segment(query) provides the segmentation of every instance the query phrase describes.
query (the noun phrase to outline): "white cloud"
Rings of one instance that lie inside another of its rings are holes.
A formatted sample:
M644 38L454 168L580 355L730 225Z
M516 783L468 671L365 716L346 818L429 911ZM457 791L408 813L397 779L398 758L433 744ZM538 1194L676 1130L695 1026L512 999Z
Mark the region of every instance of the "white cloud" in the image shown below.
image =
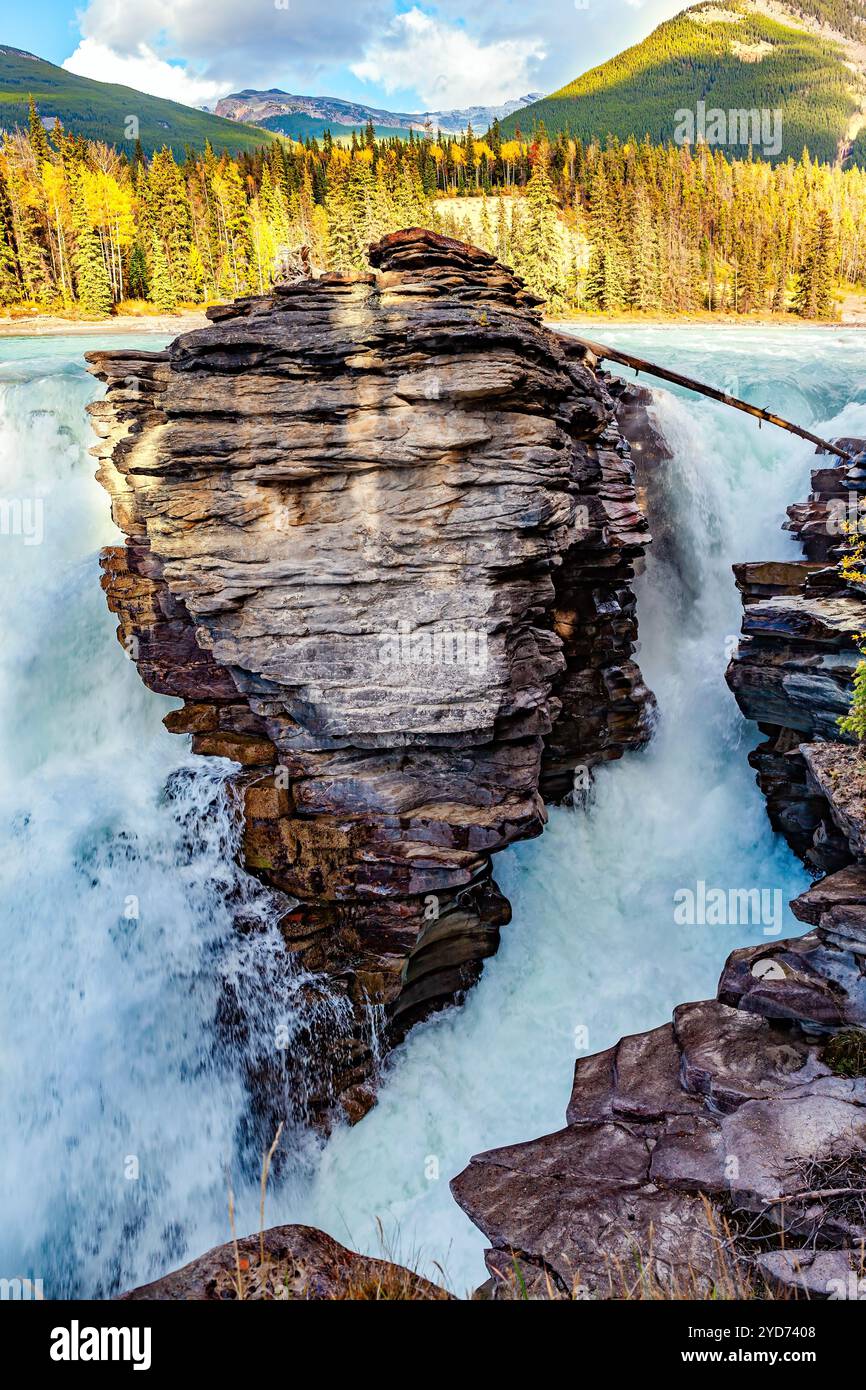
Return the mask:
M496 103L536 90L551 91L643 36L657 23L682 8L686 0L592 0L577 10L571 0L538 0L492 4L487 0L304 0L288 0L287 9L271 0L79 0L80 45L66 65L72 70L199 105L229 91L276 86L298 93L345 96L348 72L363 80L371 105L386 106L385 94L400 91L399 105L412 110ZM396 16L397 3L412 7Z
M65 69L75 74L105 82L121 84L149 94L170 99L191 106L210 104L231 90L232 83L200 78L191 73L187 67L175 65L160 58L146 42L139 42L132 53L119 54L96 38L84 38L74 53L62 63Z
M82 42L64 66L102 80L118 80L195 104L236 89L277 85L300 92L319 91L319 75L334 70L359 57L369 36L383 31L393 15L393 0L360 0L329 6L318 0L292 0L278 6L274 0L132 0L88 0L78 17Z
M498 104L531 88L535 68L547 55L540 39L497 39L487 43L477 42L461 26L449 25L414 8L395 17L385 34L365 45L363 61L351 64L351 71L361 80L377 84L386 92L417 90L425 107L432 110L481 104Z

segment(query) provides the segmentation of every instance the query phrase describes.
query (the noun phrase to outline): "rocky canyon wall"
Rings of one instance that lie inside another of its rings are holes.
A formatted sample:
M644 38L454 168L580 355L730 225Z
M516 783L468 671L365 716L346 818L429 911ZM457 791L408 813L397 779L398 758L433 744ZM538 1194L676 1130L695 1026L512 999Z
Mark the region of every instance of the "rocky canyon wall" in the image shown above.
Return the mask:
M345 1038L328 1040L330 1085L353 1120L369 1106L376 1047L393 1045L413 1022L467 990L496 946L510 909L492 879L491 855L544 827L544 800L566 798L595 765L645 741L652 700L632 659L636 628L631 580L649 534L635 496L632 460L604 385L581 346L546 329L523 283L475 247L411 229L370 248L370 274L303 279L210 311L211 327L179 337L165 352L112 351L87 354L107 393L90 407L103 483L126 543L103 553L104 585L122 640L148 687L183 702L165 721L201 754L225 756L241 766L244 863L285 898L280 930L300 965L324 973L350 1003L353 1023ZM378 1038L371 1041L371 1007L376 1009Z
M788 840L795 852L816 872L830 872L864 856L866 839L839 820L838 806L825 792L839 778L852 789L850 744L837 725L850 706L854 671L860 656L854 638L863 630L866 611L861 587L844 582L837 565L846 541L845 526L858 519L858 509L866 491L866 470L858 457L866 447L864 439L844 439L837 442L854 456L851 465L821 466L812 471L812 494L807 501L789 506L787 528L801 540L806 558L780 562L743 563L734 567L744 606L742 636L727 672L727 680L744 715L758 724L766 739L748 756L767 801L771 822Z

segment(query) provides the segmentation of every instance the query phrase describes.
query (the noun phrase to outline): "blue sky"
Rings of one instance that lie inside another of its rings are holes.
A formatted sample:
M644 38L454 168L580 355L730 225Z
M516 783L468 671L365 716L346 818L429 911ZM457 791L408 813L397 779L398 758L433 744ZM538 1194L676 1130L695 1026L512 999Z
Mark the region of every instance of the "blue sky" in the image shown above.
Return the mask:
M419 111L495 103L533 91L549 92L648 33L657 23L685 7L681 0L444 0L429 5L418 0L276 0L83 0L78 7L69 0L35 0L14 7L5 0L0 42L24 48L83 75L118 82L195 105L212 104L220 96L245 87L278 87L297 93L348 97L390 109Z

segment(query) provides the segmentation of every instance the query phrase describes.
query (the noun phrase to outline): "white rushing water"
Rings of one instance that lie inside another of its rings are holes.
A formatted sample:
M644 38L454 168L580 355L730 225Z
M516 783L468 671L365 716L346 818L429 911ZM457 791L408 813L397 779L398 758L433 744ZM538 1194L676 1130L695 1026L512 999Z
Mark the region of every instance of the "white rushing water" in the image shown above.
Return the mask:
M249 1125L244 1063L272 1050L275 1027L299 1025L279 933L270 924L272 897L233 863L238 826L223 785L232 763L196 757L161 725L163 715L178 704L148 692L114 636L115 623L100 589L99 548L118 539L87 451L93 439L83 412L97 385L85 372L80 353L102 342L77 339L0 342L0 467L3 532L0 536L0 990L0 1277L41 1279L47 1296L104 1295L157 1273L225 1238L229 1185L242 1194L238 1218L254 1225L249 1175L258 1165L262 1138ZM231 927L237 910L264 930L240 937Z
M43 1278L47 1296L105 1294L164 1272L228 1236L227 1189L236 1190L240 1231L257 1227L258 1132L248 1122L244 1069L261 1035L294 1016L292 985L265 987L286 975L267 894L231 864L235 827L221 789L229 764L196 758L160 724L171 703L146 691L118 644L98 581L97 550L117 538L93 470L83 406L95 389L79 362L90 341L0 340L0 500L30 501L28 535L0 533L0 1148L0 1276ZM484 1279L483 1240L449 1196L448 1181L475 1151L536 1136L562 1125L575 1056L666 1020L676 1002L711 996L729 950L762 937L762 925L680 926L674 922L673 894L702 880L710 887L780 889L786 904L808 881L801 866L771 831L745 755L758 737L740 717L722 677L741 616L730 563L798 553L780 529L787 503L808 493L811 447L704 400L659 393L656 416L675 454L662 484L669 544L639 581L640 664L661 705L658 731L649 749L602 770L587 811L552 810L544 837L499 856L495 875L515 908L500 951L465 1004L418 1027L386 1066L379 1104L361 1124L322 1141L291 1135L281 1182L268 1201L268 1221L308 1221L373 1254L386 1249L430 1272L438 1261L459 1293ZM665 328L604 330L608 340L719 385L826 433L866 433L866 338L851 330ZM264 929L239 940L230 927L237 901ZM41 499L44 540L34 541ZM800 930L786 910L783 931Z

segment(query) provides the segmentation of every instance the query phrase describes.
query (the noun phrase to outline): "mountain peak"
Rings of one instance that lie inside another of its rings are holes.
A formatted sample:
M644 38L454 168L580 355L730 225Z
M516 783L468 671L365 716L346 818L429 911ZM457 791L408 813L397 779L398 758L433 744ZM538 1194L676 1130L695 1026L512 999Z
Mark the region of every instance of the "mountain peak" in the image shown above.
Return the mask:
M289 135L323 134L326 129L347 131L366 125L368 121L390 133L423 129L428 122L448 133L460 133L470 124L477 128L486 128L495 119L503 119L540 99L541 93L533 93L495 105L478 105L460 109L397 112L331 96L296 95L277 88L260 90L245 89L220 99L214 107L216 115L262 125Z

